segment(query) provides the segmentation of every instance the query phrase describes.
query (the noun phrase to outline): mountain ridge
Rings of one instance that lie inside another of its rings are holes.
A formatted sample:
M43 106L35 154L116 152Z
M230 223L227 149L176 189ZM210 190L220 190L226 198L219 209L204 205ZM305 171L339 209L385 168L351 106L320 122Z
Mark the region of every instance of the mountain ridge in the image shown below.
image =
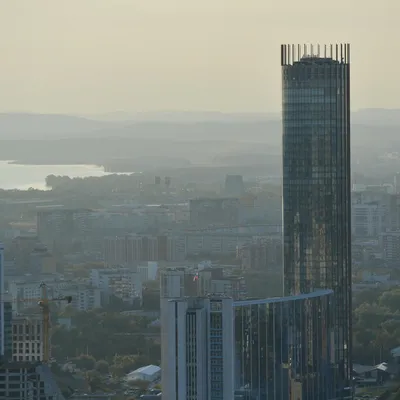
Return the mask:
M272 137L281 132L281 120L279 114L243 113L235 114L212 112L197 113L189 112L163 112L159 113L136 113L141 117L125 120L97 120L82 116L57 114L13 113L0 113L0 140L53 139L85 137L105 137L116 138L120 137L178 139L198 139L202 137L220 139L249 140L256 140L265 139L265 135ZM367 136L372 136L383 131L392 139L397 139L400 123L400 110L376 109L355 110L352 114L353 134L358 135L360 130L367 132Z

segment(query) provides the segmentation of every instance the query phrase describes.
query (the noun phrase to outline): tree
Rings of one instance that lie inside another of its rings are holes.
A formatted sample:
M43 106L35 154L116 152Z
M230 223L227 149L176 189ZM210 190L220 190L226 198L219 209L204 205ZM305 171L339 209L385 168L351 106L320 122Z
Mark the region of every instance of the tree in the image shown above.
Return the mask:
M150 383L148 381L142 380L132 380L134 381L129 381L129 385L132 387L138 388L141 392L145 392L148 388Z
M384 292L379 298L379 305L383 307L386 307L393 312L396 312L400 307L400 289L394 289L396 290L392 290Z
M101 389L101 385L102 381L101 375L97 371L93 370L86 372L86 380L92 393L97 391L97 390Z
M72 359L71 358L71 362L76 365L77 368L85 370L93 370L95 366L96 361L94 357L92 356L86 355L82 355L76 358Z
M105 374L109 372L109 365L107 361L103 360L100 360L96 362L95 366L95 370L102 374Z
M142 363L139 367L149 364L157 364L159 360L160 346L158 343L154 343L151 337L146 337L147 332L156 333L158 328L148 327L149 320L145 318L135 318L118 313L112 312L104 312L104 310L97 310L88 312L79 312L72 317L72 321L74 328L68 330L64 327L58 326L53 330L52 343L52 353L56 359L71 358L75 359L82 366L81 360L77 360L79 354L89 354L95 359L90 365L84 364L84 369L95 369L95 360L106 360L111 367L113 363L113 358L115 354L124 355L130 355L135 354L136 359L141 353Z
M369 304L365 303L360 306L354 311L354 315L356 322L366 329L369 329L373 327L377 327L387 319L387 315L389 311L386 307L382 307L376 304Z
M378 288L373 288L375 289L370 289L361 291L357 293L354 297L353 305L355 308L365 303L371 304L376 303L379 297L382 293L382 289Z

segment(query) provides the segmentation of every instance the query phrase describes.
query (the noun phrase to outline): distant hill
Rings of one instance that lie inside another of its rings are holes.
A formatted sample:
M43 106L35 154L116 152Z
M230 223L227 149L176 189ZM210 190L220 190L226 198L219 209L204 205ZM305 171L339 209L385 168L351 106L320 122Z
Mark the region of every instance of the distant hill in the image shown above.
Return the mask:
M387 109L374 108L370 109L362 109L352 113L352 120L353 124L371 125L392 126L400 126L400 109Z
M110 122L97 121L75 116L51 114L8 113L0 113L0 140L5 139L28 139L51 138L86 135L99 130L107 129L111 129L116 125Z
M160 113L138 113L134 114L120 113L113 113L103 116L105 120L92 119L76 116L49 114L4 113L0 115L0 140L11 139L49 139L87 137L117 138L121 137L154 139L158 138L174 140L197 140L206 139L215 140L254 141L264 141L272 145L278 145L281 140L281 122L278 114L268 114L252 113L232 114L213 112L162 112ZM352 114L353 132L353 139L357 142L377 141L380 145L383 138L397 140L400 126L400 110L371 109L357 111Z
M174 111L154 112L150 112L130 113L121 111L97 115L84 116L87 118L101 121L136 122L164 122L183 123L187 122L191 123L196 122L212 121L227 122L259 121L270 120L280 120L280 113L233 113L211 112L178 112Z
M161 157L171 157L182 166L188 163L246 164L254 162L258 164L276 162L281 157L282 129L282 122L276 115L248 114L201 113L143 113L140 117L148 116L148 120L99 121L82 117L63 115L17 114L0 114L0 160L15 160L28 163L101 163L120 158L141 160L141 164L145 163L143 157L149 158L146 163L161 163ZM400 110L361 110L353 113L352 140L352 157L362 162L383 156L387 152L400 152ZM270 159L264 161L263 156Z

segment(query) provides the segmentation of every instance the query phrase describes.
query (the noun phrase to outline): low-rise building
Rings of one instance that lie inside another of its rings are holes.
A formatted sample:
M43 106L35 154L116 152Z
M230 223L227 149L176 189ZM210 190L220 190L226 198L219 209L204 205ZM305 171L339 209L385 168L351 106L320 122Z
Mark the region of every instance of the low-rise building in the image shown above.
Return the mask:
M108 301L109 296L113 295L127 302L132 302L133 299L142 298L142 279L140 275L134 267L114 267L116 268L98 269L92 269L90 275L90 282L92 286L100 290L104 301Z
M131 381L140 380L142 381L153 382L161 378L161 369L159 366L151 365L147 365L138 369L127 374L126 379L128 382Z

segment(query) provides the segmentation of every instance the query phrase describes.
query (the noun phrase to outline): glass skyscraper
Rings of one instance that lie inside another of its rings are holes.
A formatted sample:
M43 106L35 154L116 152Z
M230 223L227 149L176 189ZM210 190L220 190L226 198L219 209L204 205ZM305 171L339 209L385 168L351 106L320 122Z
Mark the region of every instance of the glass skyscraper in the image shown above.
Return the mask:
M234 303L235 357L235 399L248 400L300 400L335 399L336 388L333 359L334 355L334 336L335 328L333 319L334 297L332 290L321 290L308 294L272 299L238 301Z
M350 148L350 48L349 44L322 46L281 45L282 84L283 150L283 215L284 237L284 282L286 295L297 295L319 289L332 289L335 297L335 308L332 315L334 326L334 380L337 386L336 398L343 398L347 388L351 385L351 287Z

